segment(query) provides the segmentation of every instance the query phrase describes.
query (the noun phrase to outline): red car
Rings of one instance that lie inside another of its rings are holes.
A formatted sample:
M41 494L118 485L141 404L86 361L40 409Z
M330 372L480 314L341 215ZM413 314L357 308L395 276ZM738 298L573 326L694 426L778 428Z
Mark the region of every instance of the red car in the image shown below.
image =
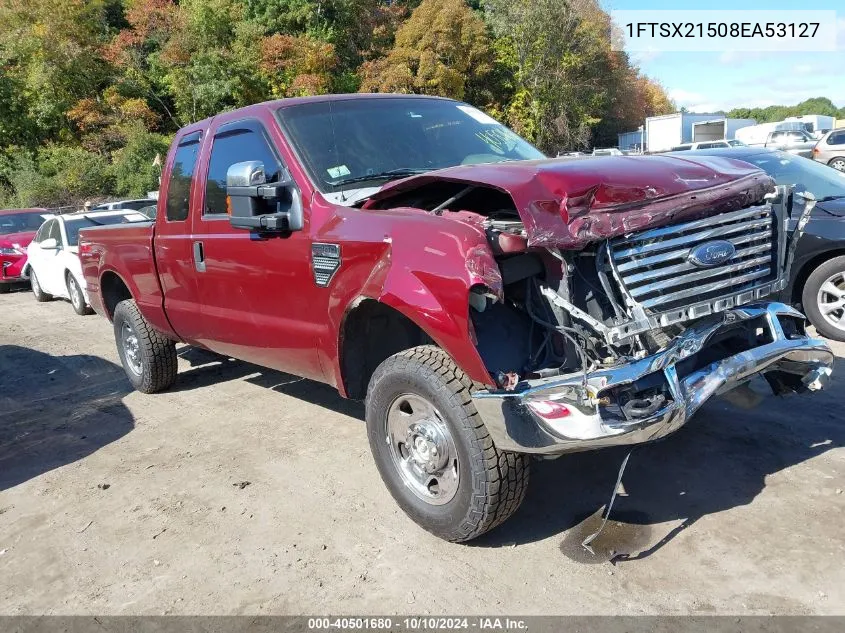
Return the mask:
M45 209L39 208L17 209L0 210L0 269L0 294L9 292L13 284L26 282L25 269L27 258L27 247L49 214Z
M121 362L133 387L147 394L168 388L177 377L177 341L333 385L345 397L365 400L369 442L384 483L408 515L426 529L449 541L467 541L498 525L516 510L525 494L530 458L657 440L680 428L709 398L757 379L778 394L816 390L828 381L834 356L824 341L809 337L799 311L764 299L783 287L806 216L796 217L799 229L787 234L785 197L762 170L730 158L657 156L551 160L489 116L464 103L422 96L345 95L281 100L221 114L178 131L165 163L156 221L82 229L78 248L92 308L112 321ZM329 425L314 441L324 451L344 451ZM267 411L269 425L278 417L296 425L290 413Z

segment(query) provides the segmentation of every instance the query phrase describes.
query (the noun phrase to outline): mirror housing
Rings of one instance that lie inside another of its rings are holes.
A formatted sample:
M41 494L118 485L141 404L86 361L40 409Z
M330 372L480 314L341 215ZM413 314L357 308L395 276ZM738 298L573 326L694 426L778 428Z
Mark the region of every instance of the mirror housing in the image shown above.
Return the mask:
M38 244L40 248L46 250L54 250L58 249L58 241L54 238L47 238Z
M227 171L227 198L230 214L230 224L235 228L265 232L274 232L285 233L303 229L303 215L301 194L286 170L282 169L282 177L279 182L267 183L264 165L261 161L245 161L231 165Z

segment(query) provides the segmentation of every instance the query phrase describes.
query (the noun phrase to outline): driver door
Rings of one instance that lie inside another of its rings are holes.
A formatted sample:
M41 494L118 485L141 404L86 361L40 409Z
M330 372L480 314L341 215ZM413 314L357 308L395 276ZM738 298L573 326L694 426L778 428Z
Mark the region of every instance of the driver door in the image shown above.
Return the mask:
M260 236L255 232L231 227L227 210L226 173L232 164L245 161L262 161L268 182L278 181L285 167L269 132L277 131L275 120L257 115L253 118L233 120L225 115L217 118L210 132L210 151L204 152L203 168L199 173L198 191L202 202L193 214L192 233L195 273L201 311L201 344L216 352L301 376L322 380L323 376L317 353L319 326L325 317L314 319L314 311L327 310L327 293L318 291L311 268L311 243L307 210L303 230L293 232L286 236Z

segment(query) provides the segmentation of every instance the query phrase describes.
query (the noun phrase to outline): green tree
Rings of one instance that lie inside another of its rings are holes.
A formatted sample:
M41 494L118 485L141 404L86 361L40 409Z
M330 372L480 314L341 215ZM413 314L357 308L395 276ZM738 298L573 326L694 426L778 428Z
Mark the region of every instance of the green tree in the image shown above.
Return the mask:
M394 46L384 58L363 64L361 92L392 92L430 94L472 100L493 68L493 53L485 24L462 0L423 0L397 32Z
M157 155L163 161L167 153L171 139L167 136L139 130L130 135L125 146L114 152L110 173L114 182L114 191L116 195L128 197L143 197L148 191L158 190L160 184L161 166L154 164Z

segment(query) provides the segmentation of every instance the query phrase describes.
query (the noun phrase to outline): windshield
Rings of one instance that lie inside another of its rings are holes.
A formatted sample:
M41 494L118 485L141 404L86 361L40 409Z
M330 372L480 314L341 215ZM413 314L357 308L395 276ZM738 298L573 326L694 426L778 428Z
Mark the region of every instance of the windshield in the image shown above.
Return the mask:
M374 98L305 103L280 109L279 114L281 122L317 187L323 192L339 192L350 182L370 182L373 186L414 173L459 165L544 158L542 153L510 130L480 111L468 105L447 100L408 98Z
M149 221L146 217L136 213L131 214L107 215L101 215L82 216L74 218L66 218L64 222L69 246L77 246L79 233L81 229L99 226L112 225L136 221Z
M840 172L830 167L810 159L779 151L769 153L759 154L741 158L742 160L755 164L773 177L778 185L795 185L797 190L805 190L810 192L818 199L843 196L845 192L845 172Z
M46 219L47 215L36 213L18 213L16 214L0 215L0 235L5 235L17 233L36 232Z

